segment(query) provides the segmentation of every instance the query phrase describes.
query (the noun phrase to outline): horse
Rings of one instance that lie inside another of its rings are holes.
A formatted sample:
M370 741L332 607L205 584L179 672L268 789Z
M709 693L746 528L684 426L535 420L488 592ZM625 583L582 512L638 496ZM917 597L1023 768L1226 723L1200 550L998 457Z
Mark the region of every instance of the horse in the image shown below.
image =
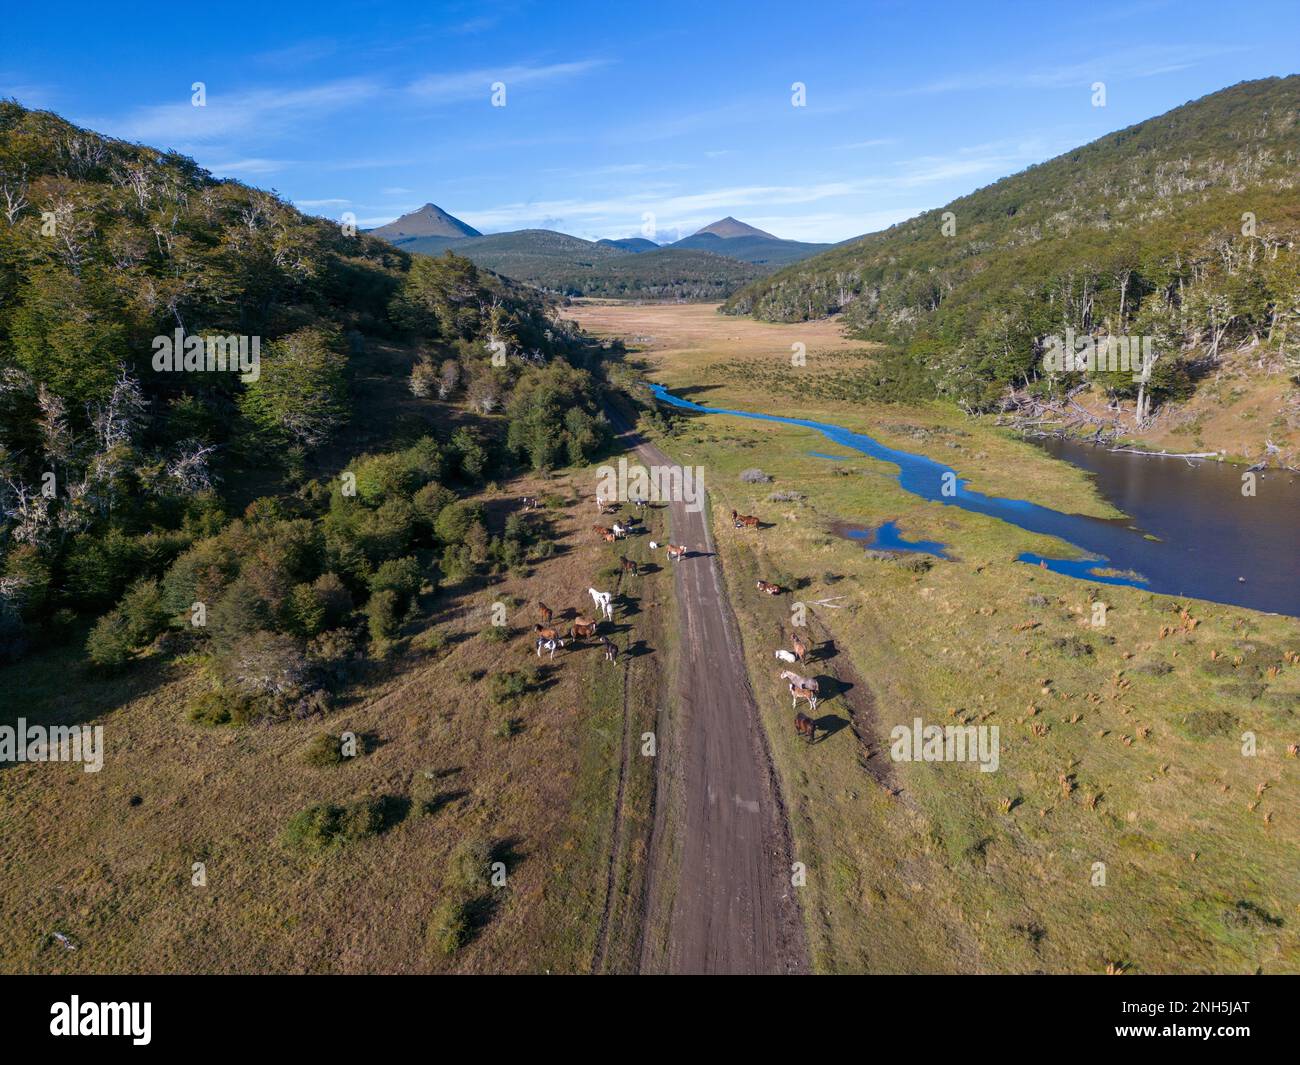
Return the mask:
M637 562L629 559L624 556L620 556L620 561L622 572L630 572L635 577L639 576L639 571Z
M789 690L792 696L792 710L796 707L799 700L803 699L809 702L810 710L815 712L818 700L816 692L811 690L799 687L792 683L789 686Z
M538 601L538 606L539 614L543 623L549 625L553 617L553 612L543 601Z
M733 509L732 514L733 524L735 528L753 528L758 529L760 525L760 520L757 516L749 515L742 515Z
M669 542L666 546L667 552L667 556L670 561L678 561L685 557L687 550L687 545L675 545Z
M574 640L591 638L597 635L598 622L578 616L574 621L570 630L569 638Z
M536 641L536 655L540 658L541 654L544 649L549 651L549 657L553 660L557 648L563 648L566 641L564 638L539 638Z
M524 511L532 511L539 508L539 500L535 497L524 496L521 501Z
M792 671L784 670L779 674L779 678L787 681L798 687L814 692L819 692L819 687L818 682L812 678L805 678Z
M612 531L615 536L620 539L625 537L629 531L629 527L616 521L612 527Z
M796 633L792 638L792 649L798 661L801 663L805 662L809 648Z
M635 496L631 501L638 510L643 510L647 505L647 501L639 496Z
M795 656L790 652L783 649L779 649L774 652L774 655L778 660L790 663L794 663L796 660Z
M616 662L619 651L617 645L607 637L603 636L599 639L604 652L604 656L606 661Z
M613 620L612 593L608 592L601 592L589 587L588 591L596 606L606 619Z
M648 546L651 551L657 550L659 546L657 542L653 540L649 542Z
M608 527L605 527L597 524L592 526L592 531L599 536L608 540L613 534L613 530Z
M816 727L814 720L810 717L800 712L796 713L795 722L796 732L797 736L806 736L808 743L814 743Z
M598 493L595 497L595 503L598 514L603 514L606 506L605 500Z
M779 585L760 579L756 581L756 588L765 593L773 596L779 594L781 590Z
M612 530L603 535L604 542L609 543L614 543L618 541L618 537Z

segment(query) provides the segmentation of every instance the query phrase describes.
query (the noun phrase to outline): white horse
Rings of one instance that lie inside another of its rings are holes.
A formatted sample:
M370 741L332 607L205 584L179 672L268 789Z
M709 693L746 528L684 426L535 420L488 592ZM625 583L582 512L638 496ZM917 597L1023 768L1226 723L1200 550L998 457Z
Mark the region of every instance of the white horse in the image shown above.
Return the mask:
M614 613L612 606L612 593L606 592L601 592L589 587L588 591L598 609L606 620L613 620Z
M617 522L612 525L612 530L617 538L624 538L628 532L628 527Z
M659 545L653 540L649 542L649 549L653 551L657 549Z
M780 678L788 681L800 688L815 692L819 692L819 687L818 683L815 679L802 677L798 674L788 670L785 670L780 673Z
M793 663L797 661L797 660L794 654L783 649L779 649L774 652L774 656L779 660L784 662Z

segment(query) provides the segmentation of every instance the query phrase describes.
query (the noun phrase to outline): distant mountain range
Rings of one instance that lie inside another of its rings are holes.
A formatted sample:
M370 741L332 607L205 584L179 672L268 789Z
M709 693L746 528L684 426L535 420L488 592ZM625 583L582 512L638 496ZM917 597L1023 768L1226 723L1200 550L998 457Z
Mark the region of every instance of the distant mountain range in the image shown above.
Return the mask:
M825 251L833 245L785 240L728 216L674 243L661 245L643 237L609 238L593 241L546 229L528 229L485 235L432 203L369 232L411 253L435 255L451 250L498 274L567 295L591 295L660 298L720 299L775 269Z

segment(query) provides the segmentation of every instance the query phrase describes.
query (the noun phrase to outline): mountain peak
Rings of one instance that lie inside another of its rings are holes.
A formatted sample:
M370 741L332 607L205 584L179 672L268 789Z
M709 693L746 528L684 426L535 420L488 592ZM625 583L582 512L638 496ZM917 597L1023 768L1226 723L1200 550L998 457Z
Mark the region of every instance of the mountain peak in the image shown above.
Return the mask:
M480 232L432 203L427 203L417 210L403 215L394 221L371 231L374 235L393 242L420 237L464 238L482 236Z
M778 239L774 235L742 222L731 216L727 216L696 231L693 236L707 233L725 239L737 237L759 237L771 239Z

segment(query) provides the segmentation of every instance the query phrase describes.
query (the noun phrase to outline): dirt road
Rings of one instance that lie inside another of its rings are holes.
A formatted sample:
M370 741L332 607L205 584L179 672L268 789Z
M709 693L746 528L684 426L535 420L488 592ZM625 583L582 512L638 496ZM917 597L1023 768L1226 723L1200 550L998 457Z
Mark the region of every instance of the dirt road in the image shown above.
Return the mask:
M683 561L669 564L660 547L659 560L675 568L679 667L674 698L666 701L670 742L660 745L659 792L651 851L650 890L641 970L681 973L784 973L808 971L805 936L791 877L791 854L783 804L744 664L739 636L714 556L706 512L692 513L679 501L670 503L671 540L691 549ZM659 449L628 434L628 442L647 466L671 464Z

